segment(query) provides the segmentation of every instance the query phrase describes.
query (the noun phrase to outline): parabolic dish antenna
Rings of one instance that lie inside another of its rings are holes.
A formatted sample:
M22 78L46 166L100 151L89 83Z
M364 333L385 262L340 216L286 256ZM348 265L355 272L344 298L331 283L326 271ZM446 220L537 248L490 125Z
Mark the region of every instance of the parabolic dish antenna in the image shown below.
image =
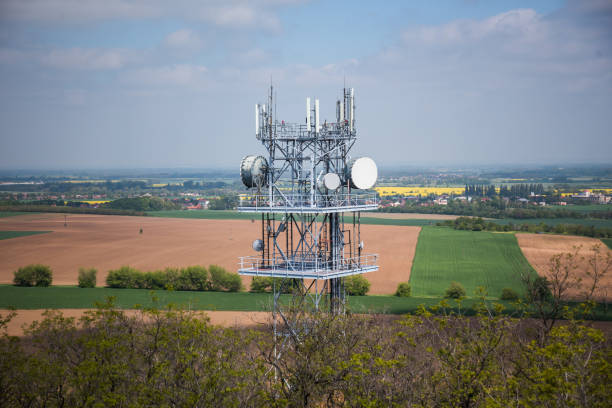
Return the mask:
M376 164L371 158L367 157L356 158L348 162L346 170L348 179L352 188L361 189L368 189L374 186L376 182L378 173Z
M319 178L317 183L318 187L321 191L326 189L332 191L337 190L341 185L341 180L339 176L335 173L328 173Z
M240 173L243 184L248 188L265 186L267 181L268 163L266 159L263 156L249 155L242 159L240 167Z

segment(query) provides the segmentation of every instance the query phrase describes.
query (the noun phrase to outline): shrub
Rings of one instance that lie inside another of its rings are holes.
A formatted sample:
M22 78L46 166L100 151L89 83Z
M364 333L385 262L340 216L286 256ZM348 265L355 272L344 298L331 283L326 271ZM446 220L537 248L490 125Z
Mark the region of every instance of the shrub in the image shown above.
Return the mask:
M267 277L253 276L250 286L250 292L256 293L260 293L267 292L271 289L273 282L271 277Z
M210 289L214 291L223 291L236 292L242 290L242 281L239 275L234 273L230 273L223 268L219 266L215 265L210 265L209 269L210 277Z
M345 289L347 294L353 296L364 296L369 291L370 287L370 282L366 278L361 275L353 275L345 278Z
M113 270L109 271L106 281L107 286L113 288L145 288L145 277L143 273L134 268L127 266L123 266L117 270Z
M395 296L402 297L410 297L411 295L411 288L410 283L406 282L403 282L398 285L395 295Z
M510 288L503 288L502 291L500 299L502 300L515 301L519 299L519 294L518 296L517 292Z
M466 293L465 289L463 287L460 283L456 282L452 282L448 289L446 290L445 295L446 298L458 299L464 297L465 297Z
M547 301L552 299L552 293L550 289L550 282L544 277L538 275L533 281L529 282L527 290L528 292L527 297L529 301Z
M94 268L80 268L78 275L78 286L81 288L95 288L97 281L97 270Z
M171 275L174 276L174 271L169 268L164 271L158 271L146 272L143 277L144 283L145 288L153 290L163 290L168 288Z
M177 281L174 287L176 290L189 291L204 291L209 290L209 286L208 273L205 267L201 266L191 266L180 270Z
M17 286L28 286L47 287L51 285L52 281L52 271L49 266L38 264L32 264L21 268L14 272L14 284Z

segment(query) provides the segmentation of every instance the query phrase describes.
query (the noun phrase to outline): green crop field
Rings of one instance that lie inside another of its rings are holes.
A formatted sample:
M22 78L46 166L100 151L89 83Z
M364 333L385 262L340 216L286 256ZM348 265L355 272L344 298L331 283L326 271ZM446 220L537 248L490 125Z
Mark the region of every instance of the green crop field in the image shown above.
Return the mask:
M113 297L115 306L121 309L132 309L142 307L154 307L163 308L170 304L190 310L227 311L271 311L272 294L241 292L237 293L219 292L192 292L152 291L136 289L122 289L98 288L84 289L72 286L54 286L46 288L34 287L18 287L10 285L0 285L0 309L83 309L95 307L96 302L104 303L108 297ZM402 298L391 296L354 296L348 298L347 309L354 313L370 313L403 314L416 312L420 306L430 307L438 305L442 298L438 297L418 298L420 297ZM612 320L612 309L601 304L596 307L593 320ZM479 300L466 298L461 304L461 313L471 315L475 313L473 307ZM517 314L516 306L511 302L494 302L504 304L506 313ZM456 301L449 301L448 309L459 310ZM281 301L289 301L291 295L282 295ZM158 299L153 302L153 295Z
M612 249L612 238L602 238L601 241L611 249Z
M53 231L0 231L0 240L8 239L26 236L42 234L49 233Z
M589 205L570 205L562 206L554 205L548 206L545 208L559 209L571 211L582 212L587 212L608 211L612 211L612 204L591 204Z
M461 283L466 290L468 296L473 296L479 286L484 286L489 297L499 297L503 288L511 288L519 293L523 292L520 277L521 273L535 273L522 253L513 234L503 233L460 231L448 228L432 227L424 227L419 236L412 268L410 279L414 296L441 296L453 281Z

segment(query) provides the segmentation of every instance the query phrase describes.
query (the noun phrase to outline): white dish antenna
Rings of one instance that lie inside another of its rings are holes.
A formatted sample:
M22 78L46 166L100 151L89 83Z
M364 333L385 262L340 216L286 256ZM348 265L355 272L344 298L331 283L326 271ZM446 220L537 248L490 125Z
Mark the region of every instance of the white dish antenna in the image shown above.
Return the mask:
M360 158L354 159L348 162L346 169L346 176L349 181L352 188L359 189L369 189L373 187L377 180L378 173L376 164L370 157L362 157Z
M326 189L330 191L334 191L338 189L341 185L341 180L339 176L335 173L328 173L318 178L317 185L320 191L324 191Z

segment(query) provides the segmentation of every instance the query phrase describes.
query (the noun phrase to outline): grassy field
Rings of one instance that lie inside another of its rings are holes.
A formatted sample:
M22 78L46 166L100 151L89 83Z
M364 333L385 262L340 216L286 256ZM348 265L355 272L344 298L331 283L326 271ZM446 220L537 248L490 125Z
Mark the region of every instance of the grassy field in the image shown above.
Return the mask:
M153 292L159 300L159 305L166 305L170 303L183 306L192 310L262 311L271 310L272 300L272 295L265 293L252 293L244 292L234 293L222 292L152 291L133 289L94 288L88 289L63 286L53 286L48 288L24 287L18 287L10 285L0 285L0 309L14 308L18 309L73 308L88 308L93 307L95 302L102 302L109 296L115 297L115 304L120 308L129 309L138 306L153 306L151 296ZM377 313L404 314L416 310L421 303L427 306L434 306L442 299L436 298L400 298L393 296L361 296L349 298L349 309L355 312L366 313L370 312ZM282 295L285 300L289 299L289 295Z
M426 227L421 231L411 272L410 281L414 296L442 296L453 280L460 283L466 288L467 296L473 296L479 286L484 286L491 297L499 297L503 288L511 288L519 293L523 292L520 277L520 272L535 273L523 255L513 234L503 233L460 231L448 228Z
M0 211L0 218L10 217L15 216L29 214L33 214L32 212L28 212L10 211Z
M41 234L53 232L51 231L0 231L0 240L8 239L26 236Z
M148 212L147 215L156 217L171 218L207 219L234 219L255 220L257 221L261 219L261 215L257 214L241 213L236 211L226 210L197 210L192 211L178 210L160 211ZM415 226L435 225L440 220L414 219L389 219L369 217L362 215L361 220L361 224L378 225ZM347 217L346 222L350 221Z
M82 289L77 287L57 286L46 288L30 288L7 285L0 285L0 309L82 309L95 307L96 302L102 303L109 297L114 297L114 304L120 309L132 309L142 307L154 307L163 308L170 303L189 310L262 311L271 311L272 298L271 294L212 292L188 292L152 291L133 289L120 289L102 288ZM353 296L348 299L347 309L354 313L370 313L403 314L416 312L421 305L429 307L438 305L442 298L438 297L418 298L420 297L402 298L391 296ZM599 304L593 319L600 320L612 320L612 309ZM461 302L461 312L468 315L474 314L473 305L479 301L472 299L466 299ZM495 303L502 303L507 313L517 313L513 303L495 301ZM456 301L449 301L449 309L459 311ZM289 299L289 295L282 295L285 301ZM152 296L157 297L157 304L152 300Z
M608 238L606 239L602 238L601 241L611 249L612 249L612 238Z

